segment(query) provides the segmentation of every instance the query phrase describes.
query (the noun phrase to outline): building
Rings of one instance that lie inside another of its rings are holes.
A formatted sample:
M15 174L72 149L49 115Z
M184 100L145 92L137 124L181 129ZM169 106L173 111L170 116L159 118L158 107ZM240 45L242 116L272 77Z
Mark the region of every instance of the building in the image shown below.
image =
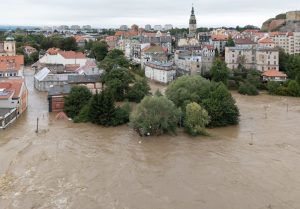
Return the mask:
M155 25L154 28L155 31L162 31L163 29L162 25Z
M69 28L74 31L78 31L82 28L78 25L73 25Z
M271 81L279 82L283 82L287 81L287 75L284 73L278 70L272 69L273 70L268 70L262 73L262 80L266 82Z
M88 58L81 52L69 51L64 51L57 48L49 48L46 53L43 57L39 59L38 63L41 64L53 64L55 65L60 64L66 67L68 65L77 65L81 66L85 65L86 62Z
M152 29L151 25L150 24L146 24L148 25L145 25L145 30L147 31L151 31Z
M16 108L0 108L0 129L4 129L16 120L17 118L18 117ZM0 94L1 96L1 92Z
M275 44L272 39L268 37L265 37L261 39L258 41L258 46L264 47L268 47L273 48L275 47Z
M210 45L213 45L215 49L217 49L219 53L221 53L225 51L225 49L228 39L228 35L212 35L210 41Z
M279 70L279 50L274 48L264 47L255 47L243 46L239 46L237 47L226 47L225 52L225 61L230 69L236 69L240 66L242 66L246 68L247 69L255 69L262 72L273 69Z
M271 32L269 35L269 36L272 40L274 42L275 46L284 49L285 52L289 54L300 54L300 32Z
M13 37L9 36L4 40L6 41L1 42L0 40L0 56L15 56L16 54L16 43Z
M34 48L30 46L25 46L23 50L24 51L24 55L25 53L28 57L29 56L34 53L38 51Z
M177 74L184 75L200 75L201 73L202 63L201 59L203 58L199 55L194 55L192 52L188 51L183 51L179 50L175 52L175 54L174 61L176 66L178 67L177 71L180 72Z
M176 70L174 68L173 63L169 63L153 62L148 62L146 63L145 64L145 76L150 79L157 82L165 84L167 84L171 82L175 79L176 74Z
M121 25L120 28L121 31L127 31L129 29L127 25Z
M82 30L91 30L92 29L91 25L84 25L83 27L82 25Z
M48 92L49 110L49 112L60 112L64 111L64 105L65 99L63 98L69 94L71 90L71 86L69 85L58 85L50 88Z
M164 26L164 30L167 31L168 31L173 29L173 25L169 24L167 24Z
M253 41L249 38L238 38L234 39L235 46L250 46L248 47L256 46L257 44L257 43Z
M194 7L192 7L191 15L189 21L189 35L191 36L195 36L197 32L197 24L196 17L194 11Z
M24 62L24 56L22 55L16 55L14 56L0 56L0 78L3 77L10 77L23 76Z
M24 111L26 111L28 104L28 92L27 87L23 78L17 77L16 78L12 78L0 79L0 108L9 109L16 109L16 111L17 115L21 115Z
M168 52L160 46L152 44L151 45L143 49L141 53L141 66L143 70L145 66L145 63L150 62L158 62L163 63L167 62L168 58L166 54Z
M98 82L101 75L102 75L103 71L98 68L96 63L95 60L88 60L84 66L77 66L71 71L66 72L62 73L58 72L57 68L51 68L51 66L45 67L36 74L35 73L34 80L34 87L39 91L49 91L50 88L54 86L58 86L68 84L83 84L96 83ZM64 69L66 68L61 68Z

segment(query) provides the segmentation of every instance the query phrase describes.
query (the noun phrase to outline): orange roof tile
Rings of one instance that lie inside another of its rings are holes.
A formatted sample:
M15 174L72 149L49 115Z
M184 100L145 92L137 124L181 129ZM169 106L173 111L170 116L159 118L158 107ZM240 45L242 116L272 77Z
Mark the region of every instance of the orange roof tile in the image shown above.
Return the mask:
M212 35L211 38L213 41L227 41L228 40L228 36L226 35Z
M63 50L57 52L66 59L84 59L86 58L85 54L81 53L83 52L68 51L61 51Z
M258 42L262 44L274 44L273 40L270 38L266 37L261 39L258 41Z
M262 76L271 77L286 77L288 76L284 73L278 70L272 69L273 70L268 70L263 73Z
M15 56L0 56L0 73L1 71L4 72L10 70L17 70L17 71L21 69L21 68L24 64L24 56L22 55L17 55Z
M5 99L9 98L11 95L12 94L13 94L13 98L19 98L20 96L21 91L24 81L24 79L2 79L4 80L0 80L0 89L4 89L7 93L8 91L8 95L2 96L0 98Z

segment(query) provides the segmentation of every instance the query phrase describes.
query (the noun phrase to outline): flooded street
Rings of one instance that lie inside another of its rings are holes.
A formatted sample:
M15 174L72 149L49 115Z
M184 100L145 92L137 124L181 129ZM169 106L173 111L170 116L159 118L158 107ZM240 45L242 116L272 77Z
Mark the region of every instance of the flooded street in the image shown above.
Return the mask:
M192 138L179 131L177 136L164 136L156 138L141 138L127 126L115 128L104 128L88 124L74 124L70 122L56 121L53 115L48 116L47 94L36 92L33 88L32 72L26 71L30 98L28 111L15 123L7 129L0 132L0 209L7 209L155 209L300 209L300 131L299 127L300 117L300 99L276 97L265 95L250 97L234 94L241 112L241 121L239 126L209 130L211 137ZM40 118L40 134L35 133L37 116Z

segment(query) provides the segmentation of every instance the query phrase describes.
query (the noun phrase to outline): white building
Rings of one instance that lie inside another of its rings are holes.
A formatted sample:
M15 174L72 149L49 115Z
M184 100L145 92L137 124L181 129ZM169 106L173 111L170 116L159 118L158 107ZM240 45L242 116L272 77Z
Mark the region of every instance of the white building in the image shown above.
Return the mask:
M155 25L154 28L155 31L162 31L163 27L162 29L162 25Z
M146 24L148 25L145 25L145 29L146 31L150 31L152 28L150 24Z
M240 46L238 47L226 47L225 52L225 61L227 64L228 68L232 69L236 69L241 65L247 69L255 69L262 72L273 69L279 70L279 53L278 49L265 47L254 47L244 46Z
M86 64L87 60L86 56L82 53L81 52L67 51L63 51L59 49L55 48L49 48L46 53L38 62L42 64L51 64L58 65L60 64L66 67L66 65L76 65L83 66Z
M83 27L82 25L82 30L91 30L92 29L91 25L84 25Z
M145 65L145 76L150 79L160 83L167 84L171 82L175 79L176 73L176 71L173 66L173 63L169 63L151 62L147 62Z
M129 29L127 25L121 25L120 28L121 31L127 31Z
M286 53L291 54L300 54L300 32L271 32L269 35L269 36L272 40L274 42L275 46L282 48Z

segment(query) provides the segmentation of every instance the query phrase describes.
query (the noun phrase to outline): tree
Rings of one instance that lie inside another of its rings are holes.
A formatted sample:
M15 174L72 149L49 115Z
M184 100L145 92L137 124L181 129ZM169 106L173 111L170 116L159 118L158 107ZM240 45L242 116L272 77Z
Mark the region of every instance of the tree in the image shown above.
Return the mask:
M229 71L227 67L225 62L220 59L216 59L213 64L211 70L212 80L216 82L223 82L226 86L229 76Z
M200 76L183 76L178 79L170 84L166 91L166 96L185 112L186 105L192 102L196 102L207 110L211 118L210 127L219 126L234 125L238 123L239 117L239 111L236 105L234 100L225 85L222 83L208 82L210 81L204 79Z
M210 124L208 124L212 127L216 127L230 125L234 125L238 124L239 120L239 111L232 96L226 87L223 83L214 83L211 87L210 94L209 92L208 98L204 99L201 104L208 112L211 119Z
M141 135L145 136L146 135L160 135L166 133L175 133L179 119L180 113L173 102L169 100L163 96L146 96L137 107L135 111L130 115L130 123L133 128Z
M58 48L62 49L60 50L71 51L76 51L77 49L77 45L76 41L74 37L66 37L68 38L63 38L59 40Z
M94 58L96 58L96 60L100 62L101 61L105 58L108 52L108 46L106 42L102 41L100 42L91 42L92 44L92 46L89 46L90 44L87 45L87 47L91 47L91 53Z
M209 118L208 112L198 104L194 102L189 104L188 104L186 108L185 118L184 125L186 131L190 134L194 136L199 135L206 135L205 126L208 125L210 119Z
M209 93L211 85L209 81L205 79L200 76L182 76L175 81L170 84L165 92L168 98L175 103L177 107L181 107L184 111L186 105L192 102L200 103L202 100L206 98Z
M103 78L103 80L108 89L112 92L114 97L116 100L117 101L121 101L125 99L128 93L129 89L129 85L133 82L134 78L127 69L123 68L115 68L105 74Z
M129 62L124 55L124 54L122 51L115 49L111 51L110 51L104 59L100 64L100 66L108 72L113 69L118 67L122 67L127 68L129 67Z
M80 111L89 101L92 95L88 88L87 88L83 86L73 86L71 90L69 95L65 97L65 99L64 110L67 115L73 119L78 115Z
M300 87L297 81L293 80L291 80L288 84L288 92L290 96L299 97L300 95Z
M277 91L280 86L280 85L279 83L274 81L271 81L267 83L267 87L269 94L274 95L278 94L277 93Z
M231 36L228 38L228 40L226 44L227 47L234 47L235 45L235 43Z
M137 103L141 101L144 97L150 94L150 87L147 81L147 79L143 78L145 79L137 80L135 83L129 90L127 97L130 101L137 102Z

